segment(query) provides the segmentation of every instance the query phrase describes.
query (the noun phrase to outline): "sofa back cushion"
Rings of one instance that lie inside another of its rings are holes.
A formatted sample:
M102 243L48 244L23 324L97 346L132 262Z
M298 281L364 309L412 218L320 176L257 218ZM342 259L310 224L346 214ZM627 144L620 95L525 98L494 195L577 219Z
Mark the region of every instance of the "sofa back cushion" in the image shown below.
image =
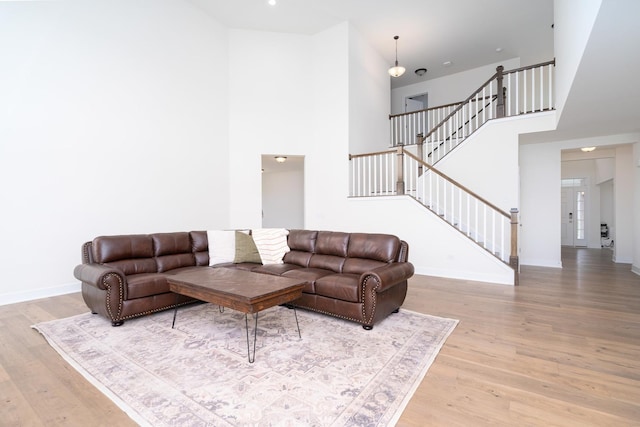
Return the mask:
M195 262L197 266L209 266L208 240L206 231L192 231L189 233L191 241L191 248L195 258Z
M318 231L314 253L325 255L332 255L342 257L346 257L349 240L349 233L342 232Z
M354 273L359 274L371 270L389 263L397 261L401 246L401 242L399 238L391 235L380 234L351 233L348 248L348 254L343 271L346 273Z
M330 270L338 273L342 272L346 257L349 239L349 234L342 232L318 231L314 253L311 257L309 263L309 267L314 268L320 268Z
M289 231L287 243L291 251L298 251L312 253L315 251L315 247L318 233L318 231L304 230L298 230L294 229Z
M283 261L288 264L298 265L304 267L308 267L310 259L314 251L318 232L309 230L298 230L294 229L289 231L287 242L290 249L291 250L284 255Z
M147 235L122 235L120 236L103 236L95 238L92 243L93 258L94 262L105 264L120 269L125 275L145 273L154 273L158 271L154 257L153 246L153 241L151 237Z
M398 260L398 256L401 246L401 242L399 238L393 235L379 234L351 233L347 253L348 258L361 258L379 261L386 263L394 262Z
M157 271L164 272L179 268L193 266L195 265L195 258L192 251L190 236L188 232L175 232L173 233L157 233L150 235L153 241L154 255L156 257Z

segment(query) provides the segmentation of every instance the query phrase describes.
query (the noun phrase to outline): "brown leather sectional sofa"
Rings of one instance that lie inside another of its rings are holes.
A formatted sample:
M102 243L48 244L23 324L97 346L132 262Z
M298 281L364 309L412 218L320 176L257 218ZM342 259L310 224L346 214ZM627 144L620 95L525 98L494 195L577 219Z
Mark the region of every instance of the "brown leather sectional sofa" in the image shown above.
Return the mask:
M194 300L170 292L166 277L177 272L197 268L238 268L263 273L306 280L302 297L294 301L293 305L360 323L366 329L372 328L375 323L399 309L406 297L407 281L414 273L414 266L408 262L408 244L393 235L302 230L290 230L287 240L290 252L286 253L282 264L228 263L209 266L207 231L199 231L98 237L82 246L82 263L75 268L74 276L82 282L82 295L91 312L105 316L116 326L121 325L124 320L190 303Z

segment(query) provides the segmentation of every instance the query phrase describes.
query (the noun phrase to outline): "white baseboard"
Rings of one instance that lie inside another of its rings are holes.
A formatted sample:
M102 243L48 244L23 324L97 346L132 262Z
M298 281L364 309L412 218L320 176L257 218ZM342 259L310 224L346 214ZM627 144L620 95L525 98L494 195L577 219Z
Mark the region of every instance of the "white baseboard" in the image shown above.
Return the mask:
M473 281L503 285L514 285L514 273L510 268L503 274L493 274L466 272L462 271L446 270L421 267L415 267L415 274L439 277L461 280Z
M0 306L4 305L11 304L45 298L77 292L80 292L81 288L80 282L75 282L73 283L65 284L58 286L48 288L44 288L28 291L5 294L0 296Z
M640 275L640 266L632 265L631 270L631 271L637 275Z

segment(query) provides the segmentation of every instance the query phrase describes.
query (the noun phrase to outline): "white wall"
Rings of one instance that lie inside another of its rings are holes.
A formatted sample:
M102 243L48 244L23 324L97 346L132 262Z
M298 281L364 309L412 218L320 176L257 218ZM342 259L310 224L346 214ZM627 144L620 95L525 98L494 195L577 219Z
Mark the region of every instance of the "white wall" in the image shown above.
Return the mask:
M390 77L385 71L388 65L384 60L363 38L350 24L348 31L349 40L349 153L356 154L385 150L389 145L390 123L388 119L389 111Z
M640 218L640 142L636 142L633 146L633 165L635 165L633 173L634 186L633 197L634 202L633 217L633 234L634 238L633 255L633 262L632 269L636 274L640 275L640 220L637 218Z
M616 146L624 146L628 144L636 144L640 135L632 134L623 134L537 144L520 145L521 197L521 233L519 241L521 245L521 264L554 267L561 267L560 201L561 151L565 149L575 149L586 146L609 147L617 150ZM622 204L616 189L616 234L624 234L625 238L632 239L633 228L640 214L630 205ZM628 192L623 203L631 203L629 195L636 192L640 182L634 182L628 167L624 174L616 174L615 180L626 180L623 186ZM630 165L632 154L626 152L626 162ZM640 241L636 240L631 242L632 249L640 245ZM618 155L616 155L616 169L618 169ZM617 215L624 215L621 223ZM592 154L590 158L596 158L599 154ZM618 262L630 262L615 259Z
M81 2L0 2L0 188L0 198L3 202L0 224L3 279L0 285L0 304L80 290L72 272L80 260L81 243L103 234L159 232L226 226L228 195L227 134L227 46L225 29L183 1L166 0L112 1Z
M560 149L553 143L525 145L520 146L520 232L519 236L520 254L520 264L548 267L561 267L560 192L560 180L561 176L560 161Z
M608 181L614 178L615 168L615 162L613 157L611 158L599 158L595 159L596 175L596 184L599 184L603 182ZM607 151L612 151L611 149Z
M555 58L558 58L555 69L555 103L559 121L569 93L598 13L603 0L581 0L578 6L574 0L554 0L554 48Z
M396 114L403 113L405 109L404 104L406 97L419 94L428 93L429 108L462 101L466 99L475 91L479 88L496 73L496 69L499 65L503 65L506 71L520 67L520 58L514 58L470 70L394 89L391 92L391 114Z
M305 226L309 229L334 229L333 224L346 214L345 207L348 189L349 113L349 24L343 23L313 36L313 58L311 64L313 83L313 102L314 108L312 132L313 143L305 160Z
M614 189L615 209L614 211L616 227L612 236L614 240L614 261L620 263L633 263L634 244L636 247L640 242L634 242L634 219L637 224L640 217L640 212L633 212L634 205L633 196L635 189L639 182L634 181L635 173L633 161L633 145L625 145L616 148L616 166L614 182Z
M350 39L351 30L347 22L311 36L254 31L234 30L230 31L230 116L231 188L230 221L232 227L249 228L261 226L261 180L260 167L261 155L265 153L282 153L305 156L304 200L305 212L304 228L326 228L330 217L341 218L347 194L350 113L349 115L349 92L358 92L357 88L349 89ZM361 114L371 119L372 114L370 109ZM371 82L361 86L371 90ZM365 50L360 41L354 43ZM373 99L382 95L371 93ZM371 60L368 54L362 57ZM388 106L388 97L383 104Z
M525 115L489 121L437 164L437 168L461 184L505 211L509 212L511 208L518 208L520 202L519 197L519 174L518 155L519 151L518 142L519 134L529 132L533 130L552 130L555 126L555 112Z
M244 30L230 30L229 109L231 201L227 208L231 228L261 228L262 195L261 154L278 153L290 155L305 155L313 144L313 127L314 105L313 101L312 54L313 40L311 36Z

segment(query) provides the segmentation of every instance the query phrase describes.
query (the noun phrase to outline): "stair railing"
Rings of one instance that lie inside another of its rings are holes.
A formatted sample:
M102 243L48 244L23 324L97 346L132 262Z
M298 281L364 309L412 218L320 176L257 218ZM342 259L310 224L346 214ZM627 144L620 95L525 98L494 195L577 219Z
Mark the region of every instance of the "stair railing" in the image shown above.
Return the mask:
M517 239L518 210L514 208L508 213L491 203L422 160L407 147L399 146L391 150L350 156L350 197L366 197L386 195L409 195L470 239L499 259L512 267L516 273L516 283L518 270Z
M458 102L450 104L419 110L411 112L391 115L389 114L391 146L415 144L417 135L425 135L433 124L439 123L453 111L462 102Z
M464 101L421 111L390 116L391 124L391 146L415 144L422 144L422 159L429 164L434 164L441 159L485 123L492 119L550 110L555 109L553 68L556 64L554 60L536 65L505 71L502 66L497 67L496 73ZM431 116L423 117L425 111L448 112L440 121Z

